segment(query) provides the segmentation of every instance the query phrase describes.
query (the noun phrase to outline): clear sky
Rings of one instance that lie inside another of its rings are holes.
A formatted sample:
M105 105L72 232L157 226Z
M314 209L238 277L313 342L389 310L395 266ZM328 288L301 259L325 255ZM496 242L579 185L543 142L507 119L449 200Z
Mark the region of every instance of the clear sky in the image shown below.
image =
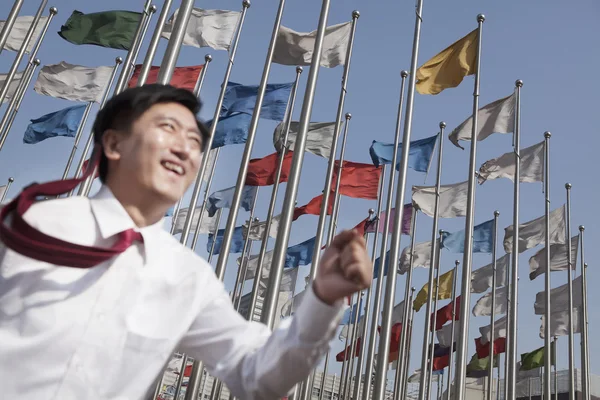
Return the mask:
M480 106L513 93L515 79L522 79L522 148L543 141L543 131L551 130L551 210L565 203L565 182L572 183L572 233L581 223L586 226L586 259L588 264L590 354L600 354L600 345L593 334L600 328L600 316L593 307L600 297L594 288L600 277L594 259L599 253L594 244L600 237L597 232L595 165L598 139L594 139L597 128L595 93L600 92L600 84L596 78L600 57L595 45L600 4L589 0L573 3L561 1L520 1L484 2L469 0L458 2L424 0L424 6L419 65L476 27L476 14L485 13L481 67ZM329 25L349 21L353 9L361 11L357 29L345 110L353 114L346 153L346 160L370 163L368 149L373 139L392 143L399 97L400 71L409 69L414 27L414 1L332 1ZM29 89L0 157L0 182L15 177L9 198L30 182L61 178L73 142L72 138L55 138L33 145L22 144L22 137L29 120L71 105L66 101L40 95ZM87 66L113 65L115 57L126 55L121 51L93 46L75 46L63 40L56 33L75 7L84 13L118 9L141 11L144 0L105 0L101 2L55 0L48 3L59 9L38 55L44 65L62 61ZM259 83L278 2L256 0L248 12L231 80L243 84ZM437 133L439 121L446 121L449 132L472 113L473 77L467 77L460 86L435 96L416 95L412 139L427 137ZM519 354L544 345L539 336L540 318L533 313L535 294L544 288L544 277L528 280L528 260L541 246L520 255L519 316ZM499 178L476 188L475 224L494 218L493 211L500 210L499 239L503 237L502 228L512 224L513 182ZM214 56L201 95L204 105L201 117L211 119L227 61L227 52L188 47L181 50L178 66L203 64L205 53ZM320 70L312 121L334 121L336 112L342 68ZM321 2L314 0L288 1L282 24L298 31L316 30ZM322 191L327 161L308 153L305 157L297 204L304 204ZM445 137L442 184L449 184L467 180L469 151L454 147ZM212 192L235 184L243 145L222 148ZM521 184L521 223L544 215L544 197L541 183ZM350 228L367 216L368 209L375 206L375 201L342 198L339 227ZM512 150L511 135L497 134L478 144L477 165ZM277 122L261 119L252 156L256 158L273 153L272 134ZM314 237L318 216L305 216L293 223L290 245ZM419 369L425 307L416 317L410 370ZM292 82L295 74L294 67L274 65L269 82ZM241 10L241 0L196 1L196 7ZM473 339L479 336L478 327L489 324L489 317L471 317L468 358L474 353ZM430 240L432 218L420 215L416 237L417 242ZM265 217L271 190L261 187L256 214L261 219ZM558 366L562 370L568 366L566 336L559 339ZM464 218L440 220L440 228L449 231L464 229ZM462 260L462 254L451 254L444 250L442 254L442 273L453 267L455 259ZM231 289L235 275L235 255L231 255L226 275L226 288ZM0 57L0 71L7 72L16 53L4 51ZM424 184L424 174L408 170L408 187ZM427 269L416 269L413 284L419 290L427 279ZM474 270L492 261L490 254L475 254L473 264ZM308 71L306 67L294 116L298 119ZM33 15L39 3L27 0L20 15ZM565 284L566 272L554 272L552 276L552 287ZM197 253L206 258L205 236L200 239ZM398 279L397 297L403 296L405 276ZM6 0L0 12L0 18L5 19L11 2ZM166 43L163 39L154 65L159 64ZM97 109L95 104L86 131L87 136ZM576 334L576 363L579 367L579 338ZM433 186L435 177L430 172L425 184ZM402 236L401 248L410 244L409 236ZM238 225L249 216L241 209ZM336 338L334 345L335 354L343 348ZM592 371L598 371L599 363L592 357ZM143 55L151 35L149 31L142 49ZM282 184L278 205L279 212L284 191ZM301 267L301 277L308 273L310 267ZM498 246L498 257L504 254L501 242ZM339 373L340 363L329 369ZM472 295L472 306L480 295ZM156 16L149 26L155 27Z

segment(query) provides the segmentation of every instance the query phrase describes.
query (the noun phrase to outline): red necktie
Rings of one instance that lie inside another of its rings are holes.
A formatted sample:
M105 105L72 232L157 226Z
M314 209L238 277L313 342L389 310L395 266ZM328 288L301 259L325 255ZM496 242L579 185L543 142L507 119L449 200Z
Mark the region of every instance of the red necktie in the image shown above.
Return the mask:
M99 160L100 149L95 149L92 161L81 178L57 181L40 184L33 184L25 188L17 197L4 207L0 213L0 239L8 248L32 259L57 265L79 268L91 268L125 251L135 241L143 241L141 234L131 229L119 233L116 243L111 248L104 248L80 245L61 240L45 234L30 225L24 220L23 215L35 201L38 196L57 196L69 192L86 179L95 170ZM12 228L5 224L6 217L12 213Z

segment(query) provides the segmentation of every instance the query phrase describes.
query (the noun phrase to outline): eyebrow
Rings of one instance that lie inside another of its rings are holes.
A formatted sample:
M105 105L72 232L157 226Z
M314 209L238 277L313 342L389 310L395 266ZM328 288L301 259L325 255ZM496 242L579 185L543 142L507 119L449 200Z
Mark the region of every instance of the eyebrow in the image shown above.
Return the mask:
M179 120L173 117L166 115L162 114L157 116L155 120L168 120L173 122L180 128L184 127L183 126ZM202 137L202 135L198 126L196 122L192 127L188 128L189 131L192 131Z

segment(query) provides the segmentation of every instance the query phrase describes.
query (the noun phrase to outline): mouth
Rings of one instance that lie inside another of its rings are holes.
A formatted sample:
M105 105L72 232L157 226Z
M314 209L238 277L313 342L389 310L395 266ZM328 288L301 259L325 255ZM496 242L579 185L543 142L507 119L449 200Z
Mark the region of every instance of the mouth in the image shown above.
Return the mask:
M185 170L182 165L169 161L162 161L161 164L164 168L178 176L182 176L185 175Z

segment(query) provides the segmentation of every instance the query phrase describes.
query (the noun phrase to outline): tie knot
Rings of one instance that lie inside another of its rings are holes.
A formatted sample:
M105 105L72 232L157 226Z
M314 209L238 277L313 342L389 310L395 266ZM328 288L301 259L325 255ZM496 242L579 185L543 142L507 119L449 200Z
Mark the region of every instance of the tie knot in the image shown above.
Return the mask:
M128 229L120 233L120 241L122 245L123 249L125 249L129 247L134 243L132 242L138 241L143 244L143 237L140 232L138 232L132 229Z

